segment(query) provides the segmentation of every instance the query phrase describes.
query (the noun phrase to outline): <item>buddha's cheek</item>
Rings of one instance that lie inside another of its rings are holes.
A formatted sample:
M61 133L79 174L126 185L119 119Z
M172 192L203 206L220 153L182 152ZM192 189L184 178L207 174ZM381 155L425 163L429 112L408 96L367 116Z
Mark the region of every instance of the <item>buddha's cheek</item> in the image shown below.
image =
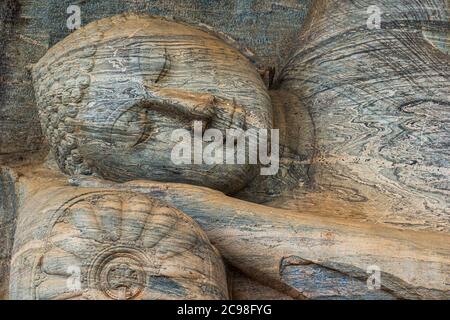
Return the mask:
M163 142L164 134L158 133L150 137L146 138L140 143L130 142L125 136L116 137L113 143L99 139L85 140L79 147L80 153L89 167L97 174L105 178L117 181L126 181L136 179L146 179L150 178L154 175L154 171L164 167L170 164L170 156L171 144L170 140Z
M204 186L230 193L234 192L244 187L250 178L254 177L259 166L246 164L242 165L225 163L225 151L221 160L216 163L208 164L205 155L208 144L200 141L200 151L195 149L195 141L191 131L185 130L185 139L175 140L171 130L167 128L156 132L146 140L139 144L132 146L108 143L102 140L92 139L81 144L79 149L82 156L94 173L106 179L123 182L133 180L146 179L155 181L185 183ZM126 139L122 137L117 140L122 142Z

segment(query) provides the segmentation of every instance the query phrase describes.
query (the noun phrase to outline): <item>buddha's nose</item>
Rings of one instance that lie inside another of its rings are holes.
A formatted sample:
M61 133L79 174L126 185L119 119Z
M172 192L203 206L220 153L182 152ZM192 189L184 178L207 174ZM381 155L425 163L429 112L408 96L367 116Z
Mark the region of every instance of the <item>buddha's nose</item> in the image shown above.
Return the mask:
M158 88L152 87L147 93L147 99L151 101L156 108L170 109L177 113L181 113L188 118L199 120L203 120L207 123L207 127L221 130L230 129L245 129L246 123L246 118L245 109L241 106L237 104L235 100L231 100L218 97L208 93L200 93L171 88Z

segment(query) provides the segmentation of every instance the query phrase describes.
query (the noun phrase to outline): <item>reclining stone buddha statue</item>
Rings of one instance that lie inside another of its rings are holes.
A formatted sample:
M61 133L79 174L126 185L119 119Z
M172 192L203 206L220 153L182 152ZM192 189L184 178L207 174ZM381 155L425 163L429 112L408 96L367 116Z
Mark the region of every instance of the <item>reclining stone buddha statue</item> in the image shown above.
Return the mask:
M244 56L221 40L204 31L165 19L129 15L98 21L73 34L52 48L34 68L34 81L39 112L43 128L60 169L70 175L94 175L115 181L146 179L183 182L207 186L227 192L239 190L255 175L255 165L246 164L220 167L209 165L182 166L173 164L170 155L175 143L171 139L172 130L193 128L194 121L203 121L205 126L223 130L230 129L270 128L272 118L270 100L264 84L256 70ZM174 299L223 299L229 297L221 258L196 224L183 214L133 192L55 186L30 196L22 212L36 211L30 216L21 215L18 222L12 261L10 294L12 298L39 299ZM68 286L68 281L74 281L73 269L79 277L78 287ZM33 242L41 243L37 248L25 249Z
M60 170L71 177L41 169L22 172L18 180L22 193L11 267L10 296L17 298L226 298L235 288L228 288L220 258L197 225L184 215L194 218L229 266L261 285L293 298L446 298L449 291L450 251L448 234L440 233L446 224L444 188L434 184L425 188L416 187L424 179L441 175L428 160L413 174L409 174L408 156L414 151L404 149L390 138L385 146L374 116L380 116L392 131L401 130L391 119L393 113L408 128L425 107L446 106L445 88L431 86L449 75L441 72L428 84L435 98L422 101L411 92L424 87L389 73L400 93L386 105L383 88L372 87L376 74L370 63L371 56L362 56L358 61L333 48L321 26L335 23L337 32L343 32L341 47L364 45L366 36L373 40L372 46L408 48L395 29L395 14L392 28L375 34L342 23L333 15L336 2L316 1L301 37L304 42L281 73L278 85L269 92L252 64L226 40L199 28L161 18L129 15L104 19L90 24L75 32L52 48L33 69L36 98L43 129ZM258 177L258 165L174 165L169 158L175 142L170 139L171 131L182 128L190 130L197 119L216 129L280 128L282 148L287 158L276 177ZM143 211L151 218L152 197L166 202L179 209L172 219L157 218L142 222ZM376 266L381 272L382 282L378 291L367 288L368 266ZM75 290L66 284L72 274L66 267L80 264L80 286ZM344 21L365 22L357 9L349 5ZM375 138L361 137L359 111ZM332 77L346 71L350 79L344 91L335 90L342 79ZM399 52L396 63L412 68L415 58L404 58ZM448 57L433 51L436 64L444 64ZM164 270L165 251L175 251ZM103 241L89 250L85 247L100 236ZM443 162L446 156L435 151L434 160ZM418 212L427 216L422 226L414 227L421 217ZM413 211L407 201L423 203ZM152 243L162 234L167 235L167 241ZM187 272L186 282L174 281ZM326 129L340 127L341 135ZM350 78L357 70L362 77ZM360 138L346 145L352 136ZM390 109L399 103L403 109ZM270 204L265 206L243 200Z

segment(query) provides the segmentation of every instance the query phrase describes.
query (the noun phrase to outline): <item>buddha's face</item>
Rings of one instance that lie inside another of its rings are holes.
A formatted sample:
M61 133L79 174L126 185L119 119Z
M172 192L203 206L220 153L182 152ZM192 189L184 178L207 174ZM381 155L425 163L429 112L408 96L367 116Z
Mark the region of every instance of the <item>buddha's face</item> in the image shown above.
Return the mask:
M38 103L40 108L43 125L61 168L70 173L87 171L91 170L105 178L120 181L139 179L189 183L206 186L232 193L242 187L258 172L255 164L175 164L171 157L174 146L179 142L172 139L174 130L183 129L193 132L194 122L201 121L203 130L210 128L219 129L225 137L226 129L272 128L272 117L270 99L263 83L253 65L236 50L211 34L186 25L156 18L129 16L103 20L89 25L74 33L50 50L35 68L34 77Z

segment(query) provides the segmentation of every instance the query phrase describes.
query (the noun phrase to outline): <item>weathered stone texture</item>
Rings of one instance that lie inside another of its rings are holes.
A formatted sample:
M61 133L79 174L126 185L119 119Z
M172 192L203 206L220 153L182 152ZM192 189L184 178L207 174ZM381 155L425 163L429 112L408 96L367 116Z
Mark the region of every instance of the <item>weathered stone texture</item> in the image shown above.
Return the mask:
M241 197L258 200L276 206L314 212L319 215L330 215L383 223L410 229L422 229L449 232L450 182L449 142L450 138L450 56L442 50L449 39L445 37L438 38L442 46L423 38L423 30L438 35L446 34L450 28L447 1L377 1L381 16L381 29L370 29L367 25L370 15L366 12L372 1L315 1L299 37L300 45L281 73L277 90L272 91L272 100L281 114L275 126L284 130L282 167L276 177L256 180Z
M27 1L20 2L9 0L0 4L1 23L0 48L0 163L29 162L32 157L39 156L39 151L43 149L43 140L36 109L31 81L30 66L44 54L48 47L44 30L40 24L39 15L40 4L36 2L31 3Z
M381 12L381 28L368 28L370 0L262 1L102 1L80 1L82 24L93 23L71 34L66 25L68 1L3 1L1 22L0 161L34 160L30 155L47 154L37 117L37 101L45 136L65 177L58 168L24 167L0 171L0 239L6 239L0 246L0 298L7 297L8 277L11 273L11 297L20 298L203 298L250 297L316 299L447 299L450 295L450 189L449 136L450 79L448 47L448 2L444 0L382 0L377 3ZM220 128L280 128L282 159L277 176L252 178L250 170L219 166L175 167L169 161L171 146L168 137L173 128L191 128L194 118ZM83 292L68 290L71 265L81 265ZM379 290L371 291L366 282L368 266L379 267L382 281ZM111 17L123 11L175 17L175 21L127 14ZM227 285L220 254L232 268ZM172 277L188 272L187 283L181 283ZM34 67L35 102L29 70L40 59ZM101 287L110 272L114 281ZM231 194L245 186L234 198L219 191ZM151 282L141 280L149 273ZM164 269L154 267L168 262Z
M8 292L10 268L11 253L13 246L16 222L17 214L17 194L15 180L16 182L16 177L13 171L5 167L0 167L0 248L0 299L8 299Z
M272 66L277 68L287 57L292 47L291 43L295 43L296 36L306 14L311 0L257 1L238 0L228 1L216 1L194 0L183 1L167 0L105 0L89 1L51 0L36 1L26 0L9 0L1 3L1 14L5 16L1 23L0 55L6 59L0 59L1 76L0 99L0 162L17 163L16 160L29 162L31 158L41 158L46 152L36 110L30 72L31 65L36 62L45 54L46 50L71 33L67 26L68 15L67 10L69 5L76 4L80 6L82 26L96 20L126 12L142 13L175 18L195 25L204 24L210 26L216 31L230 36L236 40L237 45L244 52L254 52L255 63L263 69Z

